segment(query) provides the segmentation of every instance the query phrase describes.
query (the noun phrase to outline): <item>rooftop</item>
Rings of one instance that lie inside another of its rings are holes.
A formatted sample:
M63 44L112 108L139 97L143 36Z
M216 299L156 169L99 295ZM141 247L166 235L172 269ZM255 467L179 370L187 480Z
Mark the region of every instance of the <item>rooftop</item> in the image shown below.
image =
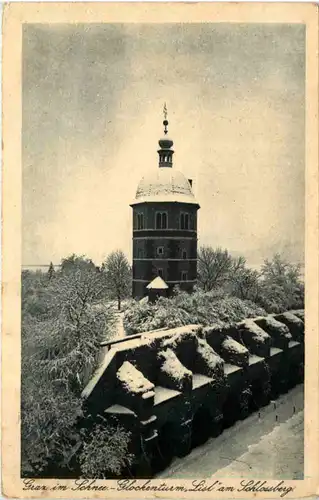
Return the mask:
M168 287L168 286L163 279L159 276L158 276L154 279L148 284L146 288L149 289L156 289L154 290L167 289Z
M178 202L198 205L196 200L192 191L191 185L187 178L180 172L172 168L154 168L147 173L140 181L138 185L134 202L131 204L133 205L145 202L156 202L160 201L165 202Z

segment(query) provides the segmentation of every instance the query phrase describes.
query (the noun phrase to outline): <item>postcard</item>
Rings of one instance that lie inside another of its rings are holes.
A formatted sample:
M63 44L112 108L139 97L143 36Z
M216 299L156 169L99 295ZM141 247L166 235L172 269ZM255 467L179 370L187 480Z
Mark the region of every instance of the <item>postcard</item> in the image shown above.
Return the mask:
M299 498L318 494L319 432L318 343L318 5L307 3L47 3L5 3L3 25L3 116L2 401L2 471L4 495L16 498Z

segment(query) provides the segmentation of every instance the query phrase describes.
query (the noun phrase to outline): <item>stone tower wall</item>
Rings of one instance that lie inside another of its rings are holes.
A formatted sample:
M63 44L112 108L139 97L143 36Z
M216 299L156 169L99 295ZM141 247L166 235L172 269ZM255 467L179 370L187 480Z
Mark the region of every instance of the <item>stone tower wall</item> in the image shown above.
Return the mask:
M183 289L191 290L196 282L197 272L197 207L191 204L179 203L144 203L133 207L133 296L139 298L147 294L146 286L161 272L164 280L169 286L170 290L177 284ZM156 214L159 210L167 213L167 228L163 229L156 228ZM181 212L190 214L189 229L181 229ZM137 214L144 214L144 229L138 229L137 222ZM187 279L182 280L182 271L187 272ZM163 247L163 254L158 253L158 247Z

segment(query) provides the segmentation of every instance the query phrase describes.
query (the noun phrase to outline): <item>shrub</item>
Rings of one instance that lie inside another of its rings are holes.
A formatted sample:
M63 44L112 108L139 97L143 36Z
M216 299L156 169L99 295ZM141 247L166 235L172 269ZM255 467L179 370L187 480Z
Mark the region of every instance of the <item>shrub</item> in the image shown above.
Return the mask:
M208 292L198 290L191 294L184 292L175 292L171 298L165 298L161 297L155 304L142 302L132 302L125 312L124 317L124 326L128 334L149 331L161 328L172 328L192 324L210 325L215 324L221 326L231 324L246 318L253 317L265 314L264 310L252 302L227 295L223 295L220 290Z
M30 357L22 364L21 395L21 474L28 477L41 476L51 461L58 463L64 460L73 446L74 430L77 420L82 414L81 401L67 386L62 380L51 379L41 363L32 361Z
M112 425L107 422L104 425L96 424L93 429L84 433L83 446L79 457L82 472L85 478L107 479L110 475L119 475L123 469L130 466L133 462L133 455L128 452L130 440L130 434L121 427Z

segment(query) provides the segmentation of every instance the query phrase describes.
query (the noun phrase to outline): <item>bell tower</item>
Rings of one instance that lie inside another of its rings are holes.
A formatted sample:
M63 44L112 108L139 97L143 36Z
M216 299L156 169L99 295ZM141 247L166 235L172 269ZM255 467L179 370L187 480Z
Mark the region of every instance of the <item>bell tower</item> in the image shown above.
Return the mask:
M200 207L192 191L192 181L173 167L173 142L168 136L168 129L167 108L165 103L164 108L164 136L159 141L158 158L158 168L150 167L138 185L135 199L131 205L133 212L133 297L140 298L148 294L148 286L156 277L160 277L167 286L167 293L171 293L175 285L179 285L181 289L191 292L196 282L197 272L197 211Z

